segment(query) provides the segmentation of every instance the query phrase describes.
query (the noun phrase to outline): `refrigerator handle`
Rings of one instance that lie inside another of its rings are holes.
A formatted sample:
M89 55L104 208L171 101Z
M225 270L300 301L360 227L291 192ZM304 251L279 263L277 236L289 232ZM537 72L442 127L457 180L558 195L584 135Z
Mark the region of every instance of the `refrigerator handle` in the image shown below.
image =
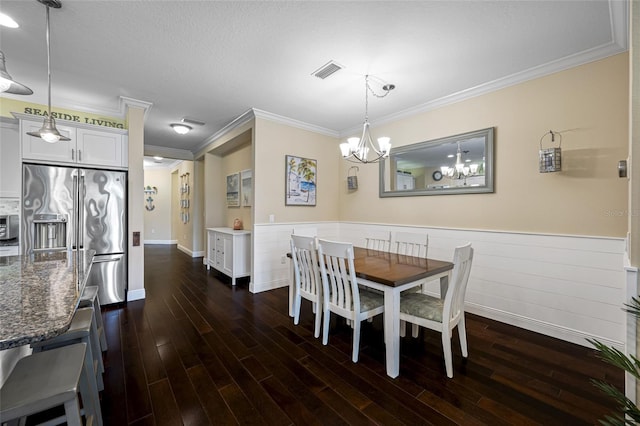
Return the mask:
M71 160L74 161L75 161L75 149L72 148L71 151Z
M80 175L78 208L79 216L79 223L77 229L78 237L80 244L80 249L84 249L84 228L80 228L84 225L84 210L85 186L85 177L82 171ZM78 154L80 157L80 150L78 150Z
M71 242L72 249L78 249L77 233L76 231L78 227L77 209L78 205L78 178L76 174L73 174L73 202L71 224L71 229L73 233L71 236L72 241Z

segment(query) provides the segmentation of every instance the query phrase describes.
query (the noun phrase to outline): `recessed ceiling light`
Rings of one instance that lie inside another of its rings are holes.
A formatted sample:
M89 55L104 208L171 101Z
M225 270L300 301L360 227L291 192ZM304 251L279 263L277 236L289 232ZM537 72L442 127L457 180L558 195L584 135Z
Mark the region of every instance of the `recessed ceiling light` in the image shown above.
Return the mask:
M163 159L163 157L161 156L155 156L152 158L156 161L162 161Z
M0 26L4 26L10 28L18 28L19 26L17 22L12 18L4 13L0 12Z
M187 133L193 128L187 125L178 123L173 123L175 124L171 124L171 126L176 133L183 135Z

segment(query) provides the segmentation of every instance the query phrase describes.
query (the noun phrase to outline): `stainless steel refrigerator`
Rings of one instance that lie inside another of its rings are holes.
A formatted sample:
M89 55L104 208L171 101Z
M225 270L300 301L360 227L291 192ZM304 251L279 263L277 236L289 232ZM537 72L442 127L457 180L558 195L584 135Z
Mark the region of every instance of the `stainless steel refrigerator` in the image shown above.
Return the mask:
M93 249L96 253L87 284L98 286L100 303L104 305L126 301L127 281L126 224L127 212L126 199L127 172L31 164L23 164L22 209L22 252L27 255L40 250L60 250Z

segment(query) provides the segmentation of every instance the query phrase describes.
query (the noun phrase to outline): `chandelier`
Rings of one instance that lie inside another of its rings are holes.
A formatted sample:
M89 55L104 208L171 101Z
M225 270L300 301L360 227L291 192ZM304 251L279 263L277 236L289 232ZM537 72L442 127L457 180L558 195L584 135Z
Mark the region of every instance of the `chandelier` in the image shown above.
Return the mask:
M378 144L376 148L370 133L370 124L368 118L368 98L369 92L379 98L385 98L396 86L392 84L387 84L383 85L384 94L380 95L374 92L369 83L369 75L365 75L365 116L362 133L360 138L354 137L348 138L346 142L340 144L340 148L343 158L351 162L370 163L377 162L384 158L388 157L390 151L391 145L389 137L379 137L377 140Z
M479 165L475 163L471 164L467 164L470 160L463 161L462 158L463 151L461 149L460 143L458 140L457 147L456 158L456 162L451 167L447 166L441 166L441 172L443 176L446 176L452 179L460 179L465 178L468 176L477 174L479 167ZM468 151L464 151L464 153L468 153Z
M70 139L59 133L55 124L55 120L51 114L51 80L50 49L50 35L49 12L50 7L56 8L56 9L61 7L61 2L58 0L37 0L46 6L46 33L47 55L48 85L48 114L44 119L43 126L38 131L32 132L27 132L28 135L40 138L47 142L52 143L60 141L70 141Z

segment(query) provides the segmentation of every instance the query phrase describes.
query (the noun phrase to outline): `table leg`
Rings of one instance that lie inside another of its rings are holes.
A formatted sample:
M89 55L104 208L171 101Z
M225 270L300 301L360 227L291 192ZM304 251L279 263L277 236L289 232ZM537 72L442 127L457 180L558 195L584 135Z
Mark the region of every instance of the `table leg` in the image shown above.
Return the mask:
M386 365L387 375L395 379L399 374L400 342L399 305L400 307L400 292L393 288L384 289L384 303L385 307L384 316L384 331L386 350Z

